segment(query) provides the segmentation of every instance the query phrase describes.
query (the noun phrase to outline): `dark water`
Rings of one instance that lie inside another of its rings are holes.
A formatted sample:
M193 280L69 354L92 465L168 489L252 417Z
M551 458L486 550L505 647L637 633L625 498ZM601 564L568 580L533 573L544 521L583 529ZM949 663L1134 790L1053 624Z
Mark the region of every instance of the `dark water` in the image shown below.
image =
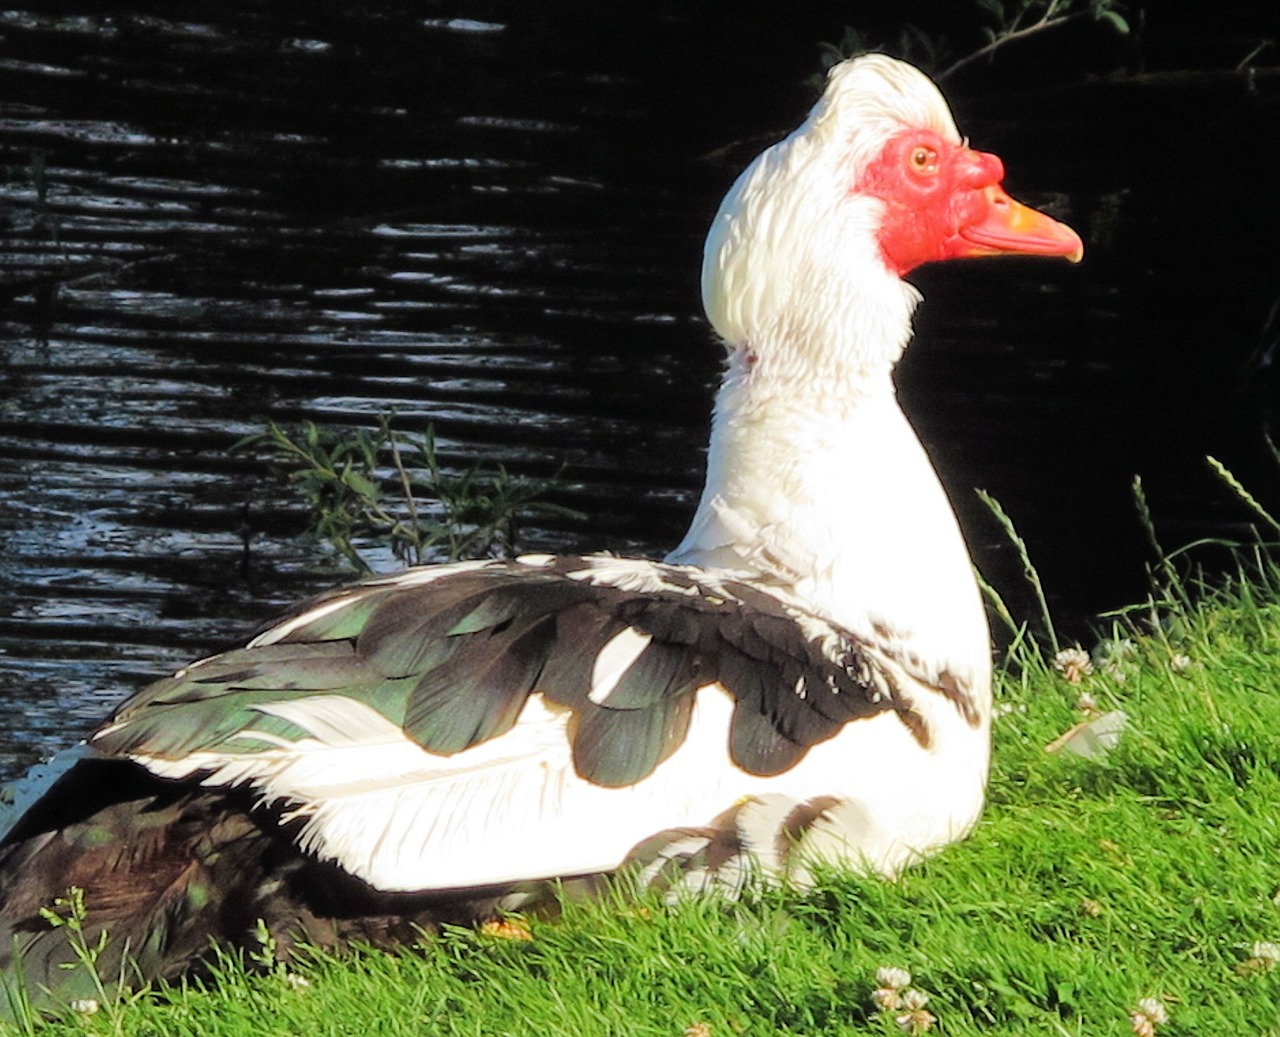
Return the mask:
M701 236L722 192L750 154L797 122L811 98L802 80L815 69L814 22L790 21L762 3L735 20L708 4L379 3L375 5L238 3L44 4L0 12L0 537L0 689L8 705L0 741L0 774L75 738L145 679L240 634L285 603L342 577L315 543L297 537L305 518L257 459L228 448L267 419L368 425L390 407L408 429L433 421L450 464L491 457L521 475L562 475L558 500L589 516L526 527L526 547L662 552L678 537L695 504L718 356L698 309L696 283ZM1276 254L1280 83L1266 74L1132 88L1106 86L956 99L962 129L1006 160L1014 193L1067 219L1087 238L1083 267L1018 261L923 270L919 338L901 372L902 395L957 503L980 565L1018 597L1009 551L970 491L982 485L1000 498L1028 539L1055 605L1068 625L1142 595L1145 545L1127 487L1140 472L1168 547L1205 535L1246 537L1249 516L1209 474L1202 456L1217 455L1271 505L1280 495L1264 436L1275 416L1275 379L1264 363L1280 329L1266 320L1280 293Z

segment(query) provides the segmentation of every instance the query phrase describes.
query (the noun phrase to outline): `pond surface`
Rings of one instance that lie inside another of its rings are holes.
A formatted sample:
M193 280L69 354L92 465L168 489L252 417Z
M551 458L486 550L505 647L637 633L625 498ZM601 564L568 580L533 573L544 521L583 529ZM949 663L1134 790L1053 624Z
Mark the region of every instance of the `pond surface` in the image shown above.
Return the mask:
M722 193L751 155L799 121L812 96L803 79L817 68L812 26L718 16L712 4L375 3L361 6L238 2L46 4L0 11L0 479L0 692L9 704L0 738L0 776L76 738L143 681L236 638L291 600L345 578L332 556L304 536L304 511L254 455L229 448L269 420L370 426L390 408L405 429L434 423L450 466L491 458L518 475L561 477L556 499L588 517L527 524L526 548L662 553L679 537L696 501L719 354L697 306L701 237ZM1275 416L1280 197L1258 171L1277 168L1280 82L1264 73L956 98L961 129L1006 160L1012 193L1069 221L1087 239L1084 265L1013 261L921 270L918 338L900 372L901 394L955 500L979 564L1018 605L1023 594L1009 547L971 491L980 485L998 496L1025 536L1065 628L1083 634L1085 617L1141 598L1149 554L1129 485L1141 473L1166 548L1206 536L1248 539L1251 516L1209 472L1203 455L1216 455L1273 508L1280 481L1265 438Z

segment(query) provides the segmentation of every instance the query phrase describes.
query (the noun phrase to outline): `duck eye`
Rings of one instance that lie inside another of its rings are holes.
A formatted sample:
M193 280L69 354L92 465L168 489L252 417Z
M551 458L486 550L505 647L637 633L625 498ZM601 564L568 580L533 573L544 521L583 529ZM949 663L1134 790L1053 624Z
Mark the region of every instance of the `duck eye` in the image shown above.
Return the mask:
M938 169L938 153L932 148L925 146L919 146L912 151L910 157L910 163L914 171L921 174L930 175L935 174Z

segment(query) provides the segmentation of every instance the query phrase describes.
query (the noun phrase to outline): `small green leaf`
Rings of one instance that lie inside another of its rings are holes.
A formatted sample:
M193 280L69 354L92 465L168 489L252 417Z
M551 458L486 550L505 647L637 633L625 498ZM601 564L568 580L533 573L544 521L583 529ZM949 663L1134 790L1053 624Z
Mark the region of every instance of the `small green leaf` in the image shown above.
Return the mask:
M1128 23L1121 15L1114 11L1105 11L1100 14L1100 19L1109 22L1120 34L1128 34L1130 30Z
M380 493L378 486L366 475L351 467L349 462L343 469L340 477L342 484L359 495L370 500L376 500Z
M233 443L227 450L232 453L259 446L271 438L270 432L265 431L259 431L245 436Z

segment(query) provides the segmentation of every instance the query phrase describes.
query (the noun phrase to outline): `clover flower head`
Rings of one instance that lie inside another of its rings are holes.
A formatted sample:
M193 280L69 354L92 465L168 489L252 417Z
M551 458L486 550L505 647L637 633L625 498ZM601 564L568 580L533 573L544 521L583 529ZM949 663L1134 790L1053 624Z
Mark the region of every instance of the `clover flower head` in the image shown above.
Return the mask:
M1053 660L1053 666L1069 683L1078 684L1087 676L1093 672L1093 664L1088 654L1079 645L1063 649L1056 653Z
M912 978L911 973L904 968L888 966L882 966L876 970L876 982L880 987L895 990L901 990L910 985Z
M934 1015L923 1008L919 1008L901 1014L895 1017L895 1021L900 1028L913 1037L926 1032L931 1029L937 1020Z
M1168 1022L1168 1013L1162 1002L1155 998L1147 997L1139 1000L1135 1008L1130 1014L1132 1031L1136 1037L1154 1037L1156 1027Z
M1280 963L1280 944L1268 941L1256 941L1252 947L1252 956L1257 959L1270 962L1274 965Z

